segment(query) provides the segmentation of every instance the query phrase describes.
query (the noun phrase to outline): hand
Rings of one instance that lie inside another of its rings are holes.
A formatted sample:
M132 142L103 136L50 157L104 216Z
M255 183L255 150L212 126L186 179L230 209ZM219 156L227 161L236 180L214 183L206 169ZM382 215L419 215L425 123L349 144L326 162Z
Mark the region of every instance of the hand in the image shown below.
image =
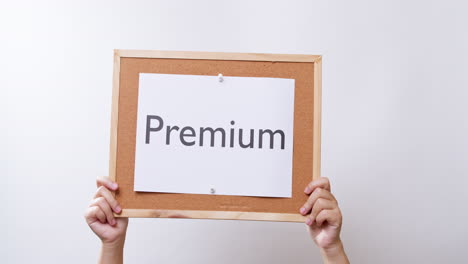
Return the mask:
M309 183L304 191L308 195L310 195L306 202L300 210L301 215L308 215L306 221L310 235L316 244L321 250L322 255L326 263L349 263L347 258L340 238L340 234L342 223L342 215L337 201L331 192L331 187L328 178L321 177Z
M120 213L122 209L119 204L115 199L111 192L118 190L118 184L105 177L101 177L97 179L97 186L98 188L90 204L85 213L85 218L87 223L92 230L101 240L103 244L103 247L123 247L128 223L128 218L115 218L113 213Z

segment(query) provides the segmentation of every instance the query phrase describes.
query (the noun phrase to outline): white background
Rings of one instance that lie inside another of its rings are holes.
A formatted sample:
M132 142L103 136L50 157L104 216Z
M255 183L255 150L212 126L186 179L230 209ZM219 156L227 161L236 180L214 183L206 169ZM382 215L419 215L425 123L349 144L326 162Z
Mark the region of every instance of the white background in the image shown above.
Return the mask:
M292 158L295 80L282 78L224 77L222 82L215 76L140 73L139 79L135 158L134 191L205 194L210 194L213 188L218 195L266 196L273 197L291 197L292 189ZM146 143L147 115L154 115L161 118L161 122L153 119L149 121L150 127L155 128L161 126L160 131L149 132L150 142ZM201 127L214 129L223 128L225 137L223 148L221 132L205 133L204 140L201 147ZM260 129L269 129L274 132L281 130L283 135L263 135L263 148L259 147ZM252 143L253 148L241 148L239 138L242 132L238 129L243 129L243 143ZM184 146L180 139L182 134L193 135L184 138L194 146ZM167 139L168 126L177 126L181 130L170 132ZM182 133L183 127L191 127L193 133ZM269 149L272 136L274 141L273 149ZM230 143L231 136L234 140L231 148ZM236 121L232 126L230 121ZM250 130L254 131L252 138ZM214 145L210 146L213 138Z
M210 51L323 54L323 125L322 174L330 178L344 215L343 238L350 259L356 263L467 263L468 228L466 224L468 195L468 42L466 1L305 1L212 1L2 1L0 8L0 142L1 212L0 257L2 263L93 263L98 255L99 242L85 224L82 214L95 189L95 176L107 174L108 162L113 48ZM319 253L306 233L304 224L193 220L131 219L128 231L125 256L128 263L319 263Z

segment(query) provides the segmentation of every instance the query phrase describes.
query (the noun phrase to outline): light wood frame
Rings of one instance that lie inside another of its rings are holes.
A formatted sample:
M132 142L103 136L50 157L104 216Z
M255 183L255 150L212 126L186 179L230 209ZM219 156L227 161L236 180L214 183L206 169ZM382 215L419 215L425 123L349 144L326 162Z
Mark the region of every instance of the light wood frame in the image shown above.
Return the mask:
M138 58L192 59L203 60L228 60L282 62L307 62L314 63L314 91L313 146L313 179L320 178L321 148L321 96L322 74L322 55L278 54L242 53L206 52L166 51L142 50L114 50L114 64L113 81L110 147L109 178L115 182L116 176L117 144L118 113L120 70L120 61L121 57ZM121 214L115 214L116 217L127 217L144 218L148 217L175 218L212 219L247 220L270 221L300 222L304 222L306 217L299 214L277 213L247 212L221 211L173 210L143 209L122 209Z

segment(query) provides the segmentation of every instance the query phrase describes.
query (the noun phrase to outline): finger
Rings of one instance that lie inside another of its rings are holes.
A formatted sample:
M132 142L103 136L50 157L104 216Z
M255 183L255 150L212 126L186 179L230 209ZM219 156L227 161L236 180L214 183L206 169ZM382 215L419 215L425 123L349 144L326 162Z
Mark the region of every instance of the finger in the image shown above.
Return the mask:
M321 188L326 190L331 191L331 186L328 178L324 177L317 178L319 179L314 180L307 185L304 191L306 194L310 194L312 192L317 188Z
M342 218L340 210L337 208L334 209L322 210L317 216L315 221L318 227L322 226L324 222L326 222L330 225L339 227L341 224Z
M101 207L95 206L96 210L95 208L96 214L96 218L102 223L106 223L107 218L106 217L105 213L99 208Z
M105 223L106 221L106 217L103 211L97 206L90 206L92 207L88 207L85 213L85 218L88 224L90 224L95 221L97 220L101 222L101 223Z
M97 190L95 195L94 198L102 197L106 199L107 202L115 213L120 213L121 209L120 205L110 191L104 186L100 186Z
M98 177L96 180L97 187L104 186L113 191L117 190L118 188L118 184L111 180L107 177Z
M326 210L331 210L336 208L337 207L336 203L330 200L319 198L315 203L312 209L311 214L307 217L310 219L310 223L313 223L316 219L317 216L321 211Z
M303 216L309 213L317 199L322 198L330 200L336 201L335 197L328 191L324 189L320 188L316 188L309 197L305 204L301 207L300 212Z
M112 225L115 225L115 221L114 216L112 210L110 206L107 202L106 199L102 197L95 198L91 205L94 206L98 206L104 213L106 217L108 223Z

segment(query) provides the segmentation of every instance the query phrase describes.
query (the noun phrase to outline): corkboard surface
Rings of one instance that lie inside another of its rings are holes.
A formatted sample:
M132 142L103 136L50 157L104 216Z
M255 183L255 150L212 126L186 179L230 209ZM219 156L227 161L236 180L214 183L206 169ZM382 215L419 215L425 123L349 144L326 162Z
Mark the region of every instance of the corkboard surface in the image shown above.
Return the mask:
M211 60L149 58L133 58L121 57L120 62L117 134L117 147L115 179L119 186L119 191L115 194L117 199L124 209L159 209L182 210L233 211L279 213L291 213L296 214L307 198L303 191L306 185L312 180L313 160L314 62L277 62L255 61ZM219 72L226 76L253 77L274 77L295 79L294 139L293 150L293 165L292 198L271 198L236 196L191 194L133 192L134 176L135 150L139 73L153 73L203 75L217 76Z

